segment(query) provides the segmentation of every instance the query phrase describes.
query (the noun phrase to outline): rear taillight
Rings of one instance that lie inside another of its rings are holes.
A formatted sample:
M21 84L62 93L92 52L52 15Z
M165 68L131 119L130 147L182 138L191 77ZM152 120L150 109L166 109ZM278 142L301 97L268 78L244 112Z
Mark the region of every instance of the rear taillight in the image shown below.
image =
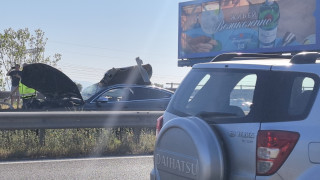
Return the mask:
M163 125L163 116L161 116L157 119L156 130L156 137L158 137L158 135Z
M256 156L257 156L256 169L256 174L264 176L274 174L282 165L285 161L293 149L298 140L300 135L296 132L280 131L262 130L258 132Z

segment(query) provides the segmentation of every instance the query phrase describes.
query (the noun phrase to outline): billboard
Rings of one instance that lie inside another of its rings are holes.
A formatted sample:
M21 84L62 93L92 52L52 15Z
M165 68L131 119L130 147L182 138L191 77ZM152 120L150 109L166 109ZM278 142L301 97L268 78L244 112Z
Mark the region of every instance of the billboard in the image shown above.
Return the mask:
M179 32L178 59L203 59L213 57L219 54L229 52L260 53L271 53L301 51L320 51L320 0L199 0L184 2L179 4Z

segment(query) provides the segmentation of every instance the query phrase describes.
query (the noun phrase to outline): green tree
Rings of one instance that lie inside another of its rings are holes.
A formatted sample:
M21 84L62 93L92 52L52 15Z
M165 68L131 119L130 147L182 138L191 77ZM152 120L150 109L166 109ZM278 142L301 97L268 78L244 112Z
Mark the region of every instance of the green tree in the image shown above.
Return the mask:
M8 83L9 79L5 76L6 72L10 70L10 69L14 64L18 64L22 65L24 63L44 63L52 66L56 66L57 62L61 60L61 54L56 53L52 56L45 57L44 52L45 52L45 48L48 38L45 38L44 34L45 34L42 30L38 29L34 31L34 35L27 29L29 28L21 29L16 31L11 28L4 30L4 32L0 34L0 87L3 91Z

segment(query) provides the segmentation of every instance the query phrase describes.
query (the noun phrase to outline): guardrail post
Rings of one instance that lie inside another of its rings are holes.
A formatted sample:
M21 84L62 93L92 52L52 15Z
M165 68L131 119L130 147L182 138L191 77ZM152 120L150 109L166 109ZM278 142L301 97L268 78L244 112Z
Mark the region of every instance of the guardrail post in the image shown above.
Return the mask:
M39 132L39 142L41 146L44 146L45 144L45 129L40 129Z
M139 143L140 141L140 137L142 128L133 128L134 139L135 143Z
M123 139L124 129L125 128L121 127L119 129L119 138L122 143L123 141Z

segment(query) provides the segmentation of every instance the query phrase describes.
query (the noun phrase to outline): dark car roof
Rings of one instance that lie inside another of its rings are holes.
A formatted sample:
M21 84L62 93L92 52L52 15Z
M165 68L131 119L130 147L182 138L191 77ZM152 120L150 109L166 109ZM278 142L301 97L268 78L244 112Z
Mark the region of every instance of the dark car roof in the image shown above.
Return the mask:
M103 84L103 86L109 86L117 84L135 84L144 85L148 85L152 84L149 82L145 82L137 65L133 66L131 66L120 68L114 68L110 69L105 73L103 78L99 83ZM152 75L152 66L149 64L144 64L146 65L142 65L142 67L147 73L150 79Z

